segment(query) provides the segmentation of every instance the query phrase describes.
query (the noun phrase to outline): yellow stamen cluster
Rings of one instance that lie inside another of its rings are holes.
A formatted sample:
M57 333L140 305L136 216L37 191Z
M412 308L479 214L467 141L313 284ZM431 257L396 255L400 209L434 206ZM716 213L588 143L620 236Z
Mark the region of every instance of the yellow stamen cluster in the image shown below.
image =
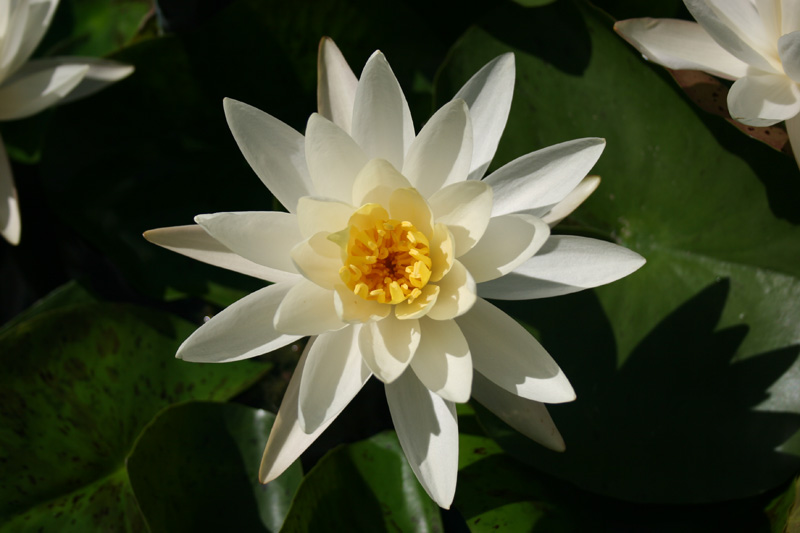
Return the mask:
M374 220L370 226L362 228L353 223L349 229L349 236L346 248L346 260L339 272L341 279L356 294L367 300L372 300L382 303L397 304L407 300L410 304L422 293L421 289L428 283L431 273L430 247L427 237L408 221L388 220Z

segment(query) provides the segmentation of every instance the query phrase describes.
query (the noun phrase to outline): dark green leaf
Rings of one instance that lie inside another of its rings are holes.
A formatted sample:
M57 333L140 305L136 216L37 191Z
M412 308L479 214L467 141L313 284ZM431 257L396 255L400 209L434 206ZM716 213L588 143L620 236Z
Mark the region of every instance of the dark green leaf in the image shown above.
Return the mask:
M800 491L798 491L798 485L800 485L800 478L795 478L791 483L786 491L770 503L766 511L771 523L771 529L772 533L789 533L796 532L800 526Z

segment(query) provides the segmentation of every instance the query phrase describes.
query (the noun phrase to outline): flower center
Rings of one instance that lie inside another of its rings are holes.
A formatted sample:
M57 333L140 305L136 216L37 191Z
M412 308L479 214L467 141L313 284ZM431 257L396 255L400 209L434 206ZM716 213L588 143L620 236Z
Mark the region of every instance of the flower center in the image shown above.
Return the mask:
M431 274L431 263L429 242L426 236L408 221L373 219L369 225L359 227L359 224L350 224L346 250L346 259L339 273L342 280L354 293L367 300L372 300L382 303L397 304L407 300L412 303L422 293L421 289L427 284Z

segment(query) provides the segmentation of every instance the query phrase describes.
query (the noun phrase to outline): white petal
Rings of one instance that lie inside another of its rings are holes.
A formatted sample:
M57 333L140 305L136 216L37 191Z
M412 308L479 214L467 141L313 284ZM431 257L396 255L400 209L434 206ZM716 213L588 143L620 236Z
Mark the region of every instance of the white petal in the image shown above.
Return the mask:
M103 89L111 84L127 77L135 71L133 66L110 60L85 57L57 57L55 58L32 61L23 68L46 65L66 65L87 66L88 70L80 83L61 100L60 104L71 102L91 95Z
M546 214L542 216L542 220L552 228L562 220L568 216L588 198L597 188L601 181L599 176L587 176L561 201L550 209Z
M299 230L296 216L288 213L268 211L270 212L243 212L197 215L194 220L207 231L211 236L233 252L248 260L272 269L294 274L298 272L291 260L289 253L293 247L303 240Z
M787 120L786 125L787 132L793 151L796 161L800 167L800 114Z
M458 465L458 427L454 404L429 391L417 378L413 372L407 370L398 380L386 386L386 394L391 415L402 448L416 476L430 497L441 507L446 509L450 507L455 493Z
M368 160L365 154L352 138L337 125L317 113L311 115L307 125L305 143L306 158L311 179L317 195L347 202L351 202L353 185L357 176Z
M388 304L382 304L372 300L366 300L355 294L341 283L335 286L334 303L337 314L341 320L347 323L362 323L371 321L380 320L388 316L392 309L392 306Z
M600 240L582 237L557 235L551 236L537 254L505 276L480 285L478 291L481 297L509 300L523 300L563 295L613 282L634 272L645 263L645 259L638 254L626 248Z
M144 238L157 245L199 261L261 279L273 282L296 280L300 278L299 274L264 266L244 258L230 250L210 235L200 225L188 225L155 229L144 232Z
M565 443L548 412L544 404L515 395L496 385L479 373L475 372L472 390L472 397L513 428L529 438L554 451L565 451Z
M549 211L551 207L565 198L587 174L595 164L605 148L605 140L600 138L586 138L561 143L523 156L509 163L483 180L493 188L494 197L493 216L519 212L540 216Z
M512 318L488 302L479 298L471 310L456 320L469 345L474 368L497 385L519 396L533 400L548 403L559 403L571 401L576 397L567 378L553 359L533 336Z
M300 232L304 239L322 231L329 232L337 232L347 227L350 216L354 213L355 208L348 203L312 197L303 197L298 200L297 211L297 219Z
M448 320L464 314L471 308L477 297L476 283L472 276L460 261L455 261L451 269L443 279L436 283L440 290L435 304L427 314L432 320Z
M390 313L385 319L375 322L370 322L362 326L358 339L358 344L364 361L378 379L386 383L390 383L397 379L405 370L411 361L420 343L420 326L418 320L400 320Z
M430 207L422 196L416 189L410 188L408 189L397 189L391 195L389 201L389 212L392 218L401 221L409 221L421 232L430 239L433 234L433 216Z
M301 242L291 249L289 255L297 270L307 279L326 289L333 289L335 285L340 284L339 270L342 266L341 249L338 245L328 239L329 232L320 232Z
M12 15L7 10L12 6L6 6L0 16L6 18L8 25L5 29L16 35L3 31L2 40L2 60L0 60L0 80L4 79L7 74L15 71L26 62L40 42L51 22L54 13L58 4L58 0L39 0L41 1L17 2ZM2 2L6 4L14 4L14 2Z
M800 29L800 4L795 0L780 0L780 4L781 20L782 26L779 33L782 35L787 34Z
M800 82L800 31L794 31L794 32L781 36L778 42L778 50L784 70L789 77L795 82Z
M0 120L11 120L24 118L37 113L60 101L79 84L90 68L84 65L59 65L51 68L29 71L23 68L0 86Z
M793 117L800 112L800 87L786 76L781 74L762 74L743 77L735 82L728 93L728 105L731 116L738 121L744 124L754 126L768 126Z
M414 137L414 131L412 119L405 96L382 52L374 52L365 66L358 84L355 100L351 135L361 147L369 158L379 158L386 159L397 169L402 171L404 159Z
M440 290L437 284L429 283L422 289L422 294L412 302L406 301L394 306L395 316L400 320L413 320L421 318L427 315L436 303Z
M764 6L767 2L756 0L705 0L706 4L710 6L716 13L717 17L742 38L763 56L767 57L774 53L775 47L776 29L774 17L774 13L759 13L759 5ZM774 10L776 0L772 0L770 12ZM767 27L763 15L767 17L767 22L773 26Z
M701 70L728 79L736 79L747 74L748 65L723 48L698 24L694 22L672 19L637 18L618 22L613 27L621 36L638 50L648 60L672 69Z
M299 425L307 433L311 433L337 416L356 395L371 376L371 372L361 357L356 339L359 327L348 327L339 331L326 333L317 337L308 354L299 388Z
M205 323L184 341L177 351L176 358L194 362L227 362L236 361L264 354L293 342L302 337L298 335L286 335L276 331L273 326L274 315L282 300L295 283L290 281L271 285L246 296L228 307Z
M343 329L347 325L339 319L335 311L333 291L322 288L312 282L302 279L285 296L277 310L274 319L274 326L276 330L286 334L309 335L318 335L328 331Z
M467 253L459 258L469 271L477 283L488 281L504 275L511 271L535 254L547 240L550 234L550 227L539 218L525 214L510 214L492 218L481 240Z
M17 194L12 173L5 148L0 138L0 233L10 244L15 245L19 243L21 231L21 222Z
M270 191L290 213L294 213L298 199L303 196L313 195L314 191L306 165L304 139L301 134L277 119L253 107L226 97L223 102L226 119L236 142L251 167Z
M422 339L415 355L411 362L411 367L418 378L430 391L434 392L446 400L461 403L468 401L471 392L473 375L472 361L467 341L455 321L440 321L424 319L420 320Z
M259 471L259 479L261 483L267 483L275 479L289 467L316 439L334 421L332 417L313 432L307 433L302 430L299 421L299 392L301 380L309 352L315 343L316 338L311 338L299 360L284 396L269 435L262 459Z
M466 180L469 172L472 159L473 134L468 107L462 99L454 99L436 112L422 129L410 146L403 168L403 173L417 190L426 198L444 186Z
M346 132L350 134L353 110L358 81L339 49L331 38L323 37L320 42L318 57L318 84L317 97L319 113L339 126Z
M468 104L473 130L473 151L469 179L478 179L482 178L495 154L499 142L506 124L511 105L515 80L515 62L513 53L506 53L496 58L483 67L464 85L454 97L464 100Z
M396 189L413 187L409 181L392 166L388 161L381 159L371 159L364 167L356 178L353 188L352 203L356 206L361 206L367 203L376 203L383 206L388 206L391 195Z
M436 222L446 224L455 241L455 256L459 257L468 251L480 240L488 225L492 210L493 194L491 187L484 181L470 181L452 184L434 193L428 200Z

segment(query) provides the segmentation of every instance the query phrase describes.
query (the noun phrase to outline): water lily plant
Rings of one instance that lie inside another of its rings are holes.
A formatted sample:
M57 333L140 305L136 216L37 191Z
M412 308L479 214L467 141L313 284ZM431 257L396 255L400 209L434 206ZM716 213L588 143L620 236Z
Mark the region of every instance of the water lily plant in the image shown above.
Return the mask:
M638 269L645 261L638 254L612 243L576 236L552 236L549 228L571 212L597 187L598 177L586 176L605 148L603 139L589 138L567 142L522 156L482 179L494 155L509 114L515 76L514 56L506 53L487 64L416 133L406 99L383 53L375 51L357 79L333 41L322 39L319 56L318 112L310 116L304 136L270 115L241 102L225 99L224 109L232 134L251 167L288 212L239 212L198 215L195 225L156 229L144 234L150 241L193 258L272 282L214 316L181 344L176 357L192 362L227 362L257 356L310 335L284 397L264 452L260 473L262 483L276 478L325 430L372 376L383 382L391 415L406 457L426 492L442 507L450 506L455 492L458 460L458 431L455 404L473 397L523 434L556 451L565 445L544 404L573 401L575 391L555 361L527 330L483 297L512 300L557 296L614 281Z
M29 60L50 25L59 0L0 0L0 122L26 118L56 104L68 102L90 95L106 86L127 76L133 71L133 67L109 60L81 57L52 57ZM16 190L7 154L3 144L0 139L0 233L10 244L18 244L21 231L21 222Z
M669 19L640 18L621 21L615 24L615 30L640 51L647 59L672 69L701 70L728 80L735 80L728 94L727 101L730 114L736 120L749 126L769 126L784 120L796 158L800 164L800 53L800 3L795 0L684 0L685 5L697 22Z

